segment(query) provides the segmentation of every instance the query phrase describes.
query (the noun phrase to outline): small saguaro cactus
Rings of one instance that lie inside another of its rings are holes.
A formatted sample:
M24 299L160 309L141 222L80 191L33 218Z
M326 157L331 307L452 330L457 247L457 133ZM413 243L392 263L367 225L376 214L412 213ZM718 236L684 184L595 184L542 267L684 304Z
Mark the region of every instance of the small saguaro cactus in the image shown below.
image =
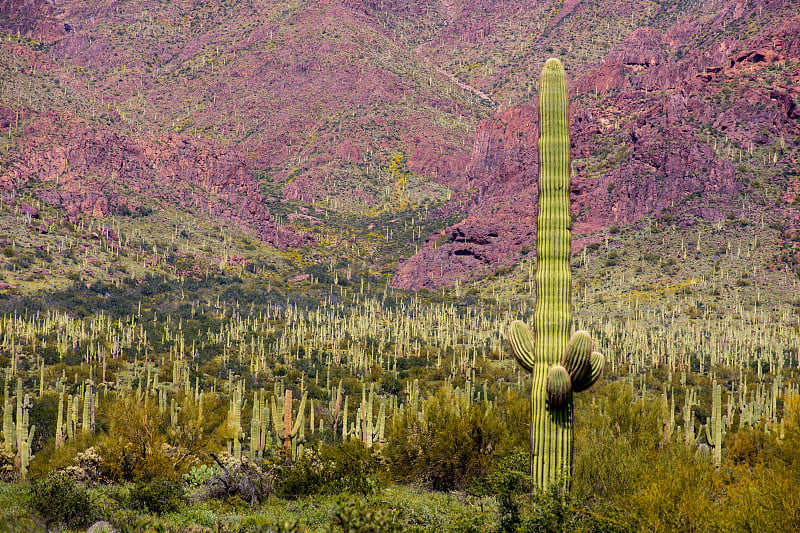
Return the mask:
M5 384L5 396L3 416L3 434L5 451L11 453L16 452L15 459L15 466L22 479L26 479L29 464L31 457L31 446L35 432L36 425L29 426L29 415L31 400L28 394L23 397L22 381L18 377L17 382L15 399L16 403L16 422L12 417L12 411L11 402L8 391L8 383Z
M568 484L572 465L572 393L586 390L601 376L605 359L600 353L592 351L593 340L585 330L572 333L570 255L571 251L569 110L564 69L559 60L549 58L544 67L540 81L538 111L539 125L538 154L539 161L537 237L536 304L534 315L535 336L522 321L515 321L509 326L508 335L517 363L532 375L531 408L531 474L534 485L544 488L558 482Z
M4 447L7 452L13 452L16 441L16 428L13 419L11 396L9 395L8 382L6 379L4 387L3 429Z
M726 432L724 426L726 423L726 418L721 415L721 404L722 406L721 395L722 387L714 380L712 386L712 415L707 418L707 424L705 425L707 442L713 448L712 457L715 465L721 465L722 447L722 442Z

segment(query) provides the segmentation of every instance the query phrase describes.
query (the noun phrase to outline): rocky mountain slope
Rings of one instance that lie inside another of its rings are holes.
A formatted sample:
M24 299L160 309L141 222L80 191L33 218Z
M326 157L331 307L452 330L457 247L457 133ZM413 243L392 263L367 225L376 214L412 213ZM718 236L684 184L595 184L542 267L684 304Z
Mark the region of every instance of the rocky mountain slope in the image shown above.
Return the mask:
M589 241L602 239L606 228L631 225L645 218L678 217L685 228L699 220L716 221L734 212L750 218L778 220L783 231L784 261L796 268L798 256L798 142L800 138L800 53L800 17L789 12L787 2L744 3L729 2L701 21L681 17L665 33L652 28L638 28L612 49L597 67L573 74L571 78L573 165L574 248L579 249ZM468 217L431 238L421 252L400 266L394 285L405 288L436 287L469 277L473 279L515 264L535 240L536 195L535 100L500 112L479 125L471 157L464 174L466 188L476 191Z
M47 3L7 2L0 12L9 38L3 45L4 76L12 80L4 89L2 108L9 145L3 159L3 182L7 191L35 182L57 185L69 195L45 194L44 199L103 216L125 202L143 202L120 189L139 194L162 185L169 189L163 201L181 200L183 205L208 205L210 215L240 219L269 241L279 244L258 191L258 177L279 183L283 198L308 202L335 195L344 203L381 203L393 179L383 169L397 152L410 169L428 176L450 176L464 164L469 144L467 121L485 114L478 98L410 58L411 54L356 11L334 2L263 3L225 2L209 7L192 2L164 3L141 1L90 7L84 2ZM94 149L120 153L123 161L87 160L80 153ZM192 169L184 181L200 189L190 194L172 178L182 169ZM103 184L86 182L85 175L109 178L115 168L118 172ZM51 138L49 150L42 153L41 135ZM225 164L213 162L221 151Z
M306 208L355 213L393 242L399 255L417 246L417 253L400 263L392 284L399 288L440 287L512 266L532 248L535 224L535 84L541 64L550 55L563 57L571 84L576 248L603 238L605 230L670 215L686 226L735 214L780 220L785 265L798 265L798 194L800 19L791 0L654 1L640 0L497 1L433 0L424 4L383 0L224 1L215 3L135 1L104 3L1 0L0 5L2 88L0 92L0 187L8 193L25 192L60 210L68 221L136 216L167 205L233 223L265 242L288 251L296 246L330 247L333 242ZM464 220L439 231L444 220L461 214Z

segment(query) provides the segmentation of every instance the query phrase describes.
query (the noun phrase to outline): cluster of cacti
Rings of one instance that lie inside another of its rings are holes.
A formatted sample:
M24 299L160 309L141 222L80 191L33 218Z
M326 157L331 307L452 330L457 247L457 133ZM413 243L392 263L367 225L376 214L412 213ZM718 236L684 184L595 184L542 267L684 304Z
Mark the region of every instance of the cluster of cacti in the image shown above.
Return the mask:
M355 421L353 425L353 437L362 441L366 447L372 447L373 443L382 444L385 442L386 409L386 405L385 401L381 401L377 418L373 421L373 407L376 397L374 389L374 383L371 383L369 397L366 393L366 386L362 382L362 398L360 407L357 409Z
M570 255L571 249L569 113L565 75L561 62L550 58L543 69L539 92L539 145L539 209L537 223L536 309L534 315L535 337L524 323L515 320L509 327L509 339L518 364L532 375L531 404L531 474L534 484L542 488L558 483L568 484L571 476L572 458L572 394L589 388L602 374L605 359L600 353L591 351L593 343L589 334L583 331L572 332Z
M326 383L321 402L309 396L302 411L290 414L290 445L294 455L306 437L311 440L322 427L336 438L358 438L367 443L380 442L381 421L397 412L403 397L374 394L368 377L377 366L387 375L406 382L406 409L419 407L430 388L403 376L404 357L416 356L442 371L459 410L479 398L483 358L503 361L503 331L513 317L530 315L529 298L509 299L499 292L503 306L481 302L468 308L428 303L419 298L353 296L352 304L337 303L333 296L308 311L286 302L255 309L218 299L191 302L191 320L140 308L138 313L114 319L101 313L81 320L53 310L29 316L11 315L0 317L1 345L10 374L24 378L29 388L15 397L25 405L25 391L32 397L58 393L58 414L55 432L56 446L96 430L95 413L104 396L132 390L156 403L171 433L184 421L191 398L202 414L203 397L230 403L231 452L261 457L284 447L286 397L283 384L274 399L281 402L276 414L264 390L248 390L240 383L275 383L276 364L298 377L290 386L296 391L324 373L362 380L362 398ZM782 369L797 366L798 330L791 306L772 312L723 295L732 312L723 317L681 322L680 307L671 300L641 307L635 298L617 304L620 314L627 304L630 320L608 317L575 319L575 328L594 331L601 350L609 355L609 367L640 376L663 364L671 373L694 371L708 377L716 368L755 369L758 380L748 387L744 376L727 385L727 414L710 417L705 426L695 419L698 388L689 389L682 413L677 412L670 397L666 397L665 439L678 435L688 442L709 441L717 453L716 421L743 426L761 423L778 430L783 389L778 378ZM544 397L537 405L569 407L569 398L598 375L582 333L551 362L544 376ZM16 451L25 416L17 417L14 391L4 402L4 437L10 427L12 448ZM516 343L533 355L522 358L523 370L535 370L536 347L532 336ZM201 369L204 363L238 369L224 377ZM59 360L70 375L58 377L44 361ZM561 238L549 240L552 252L570 249ZM520 390L526 386L519 372L507 384ZM682 296L688 306L700 300L691 295ZM554 262L541 259L542 273ZM200 330L194 322L197 317L205 319ZM570 285L561 278L558 287Z
M31 401L28 393L23 396L22 379L16 379L16 414L14 418L8 386L8 380L6 378L4 388L3 429L4 449L10 453L16 452L15 460L16 468L22 479L26 479L31 457L31 447L37 426L33 425L29 426L29 417Z
M270 430L270 423L272 420L268 401L264 388L253 392L253 405L250 428L250 457L254 460L259 460L264 458L265 452L270 450L272 446L272 436Z
M313 311L270 305L248 316L225 302L207 302L192 307L192 315L225 316L221 324L188 341L186 324L167 315L157 315L145 322L138 313L117 321L101 314L79 321L63 313L49 312L25 318L19 315L0 317L3 334L1 345L9 354L13 374L22 358L38 368L40 389L44 388L41 357L33 357L35 344L56 350L60 359L81 357L91 370L95 369L98 387L107 382L106 369L108 362L133 356L140 361L152 360L154 354L173 367L172 384L186 388L192 370L188 363L211 345L223 345L222 364L232 359L247 366L252 374L268 370L276 358L287 364L312 352L320 353L326 365L345 365L358 374L375 365L395 373L398 359L412 354L435 358L438 366L456 375L468 375L478 358L503 354L500 332L513 314L528 314L528 299L515 300L499 312L487 306L460 311L453 306L425 304L415 299L398 302L396 309L387 309L381 300L364 297L352 308L328 302ZM709 316L702 322L683 321L679 327L668 327L677 319L674 303L631 307L629 319L623 321L589 317L577 328L600 332L600 351L609 354L610 369L622 368L633 373L645 372L659 364L666 364L672 373L691 368L711 369L715 365L742 367L755 363L759 376L798 363L791 346L798 345L800 335L791 325L791 314L779 308L775 321L766 320L762 310L744 308L744 303L728 297L722 304L732 311L723 317ZM696 297L685 296L690 306Z
M304 429L305 407L308 396L307 390L302 396L296 416L293 417L293 393L291 388L287 388L281 396L276 393L271 399L271 407L275 432L279 439L285 456L289 458L296 458L301 455L306 442Z
M55 444L57 448L67 440L72 440L77 436L79 424L81 433L85 435L92 434L96 428L96 414L99 404L98 392L93 391L91 378L78 386L75 396L66 394L62 382L57 382L56 389L59 393L59 402L56 426L56 437ZM81 418L77 415L82 412Z

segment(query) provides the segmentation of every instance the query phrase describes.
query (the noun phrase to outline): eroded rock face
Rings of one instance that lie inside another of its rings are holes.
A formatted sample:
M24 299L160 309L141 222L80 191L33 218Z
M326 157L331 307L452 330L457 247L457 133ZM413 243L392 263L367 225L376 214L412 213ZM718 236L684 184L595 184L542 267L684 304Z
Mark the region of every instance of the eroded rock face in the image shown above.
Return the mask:
M75 207L79 214L102 216L124 204L135 209L150 182L167 186L159 194L234 220L242 220L261 234L271 234L252 179L251 167L268 172L285 200L315 202L341 193L334 179L356 172L363 187L342 199L361 204L378 202L367 173L386 165L395 152L403 152L407 169L447 184L464 168L471 142L469 130L434 121L431 116L450 115L457 118L472 113L470 99L456 99L394 67L417 63L410 50L402 48L368 12L365 2L337 0L314 2L288 14L275 2L244 3L233 6L144 0L119 4L37 0L0 0L0 32L21 35L21 42L4 42L1 57L27 56L11 62L27 88L29 78L47 78L46 91L63 90L63 98L47 98L30 107L37 109L31 144L26 139L19 147L26 154L33 144L45 148L45 124L69 110L85 119L77 129L97 130L102 139L90 140L88 134L52 128L52 146L30 160L22 153L13 160L17 168L0 170L4 188L20 187L29 180L47 176L51 187L42 193L53 201ZM3 113L2 105L19 107L17 100L0 95L0 130L5 131L18 117ZM180 148L171 138L141 135L140 131L176 132L191 145ZM131 180L134 194L130 196L114 185L118 175ZM90 169L79 182L63 164L73 158L75 169ZM117 161L107 161L102 145L122 152ZM206 145L191 131L200 129L199 135L224 140ZM86 148L94 160L82 162L75 154ZM122 149L132 143L143 151L138 156ZM189 185L172 186L186 172ZM278 231L281 240L294 241L290 232ZM47 46L32 45L25 40L47 41ZM129 116L139 113L133 128ZM435 112L419 113L416 105ZM194 190L202 185L209 195ZM51 39L45 33L58 28ZM198 150L198 159L188 152Z
M265 241L281 247L303 244L308 238L276 225L269 214L247 158L235 149L221 146L208 140L176 136L148 139L132 139L110 129L51 113L34 117L25 129L23 142L10 156L0 177L0 187L7 191L19 189L33 181L39 182L36 192L43 201L65 208L68 217L74 220L81 215L103 218L113 212L134 213L150 200L200 209L213 216L228 220L250 229Z

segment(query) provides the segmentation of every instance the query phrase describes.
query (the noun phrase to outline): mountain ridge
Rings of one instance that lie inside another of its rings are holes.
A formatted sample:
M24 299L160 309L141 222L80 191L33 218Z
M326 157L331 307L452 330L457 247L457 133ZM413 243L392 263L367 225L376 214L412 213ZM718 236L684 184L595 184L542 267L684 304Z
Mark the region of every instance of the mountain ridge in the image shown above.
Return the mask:
M265 242L283 249L327 243L324 226L303 224L301 206L368 214L406 209L420 213L436 201L452 205L436 213L467 212L463 221L423 236L421 228L411 231L412 240L396 242L398 249L417 248L412 257L402 258L392 284L400 289L435 288L486 275L518 263L535 238L535 89L529 82L541 56L562 52L571 82L576 248L602 239L606 229L669 215L691 225L693 219L714 221L740 209L744 194L766 205L780 197L786 262L796 261L798 115L798 17L786 2L728 0L714 4L581 1L532 3L433 1L422 7L388 0L274 3L229 1L209 6L186 1L167 5L143 0L93 9L76 0L56 5L5 0L0 5L3 65L11 80L0 98L0 127L6 134L0 181L5 192L28 190L41 200L64 210L65 218L120 216L165 203L231 221ZM598 8L620 8L593 28Z

